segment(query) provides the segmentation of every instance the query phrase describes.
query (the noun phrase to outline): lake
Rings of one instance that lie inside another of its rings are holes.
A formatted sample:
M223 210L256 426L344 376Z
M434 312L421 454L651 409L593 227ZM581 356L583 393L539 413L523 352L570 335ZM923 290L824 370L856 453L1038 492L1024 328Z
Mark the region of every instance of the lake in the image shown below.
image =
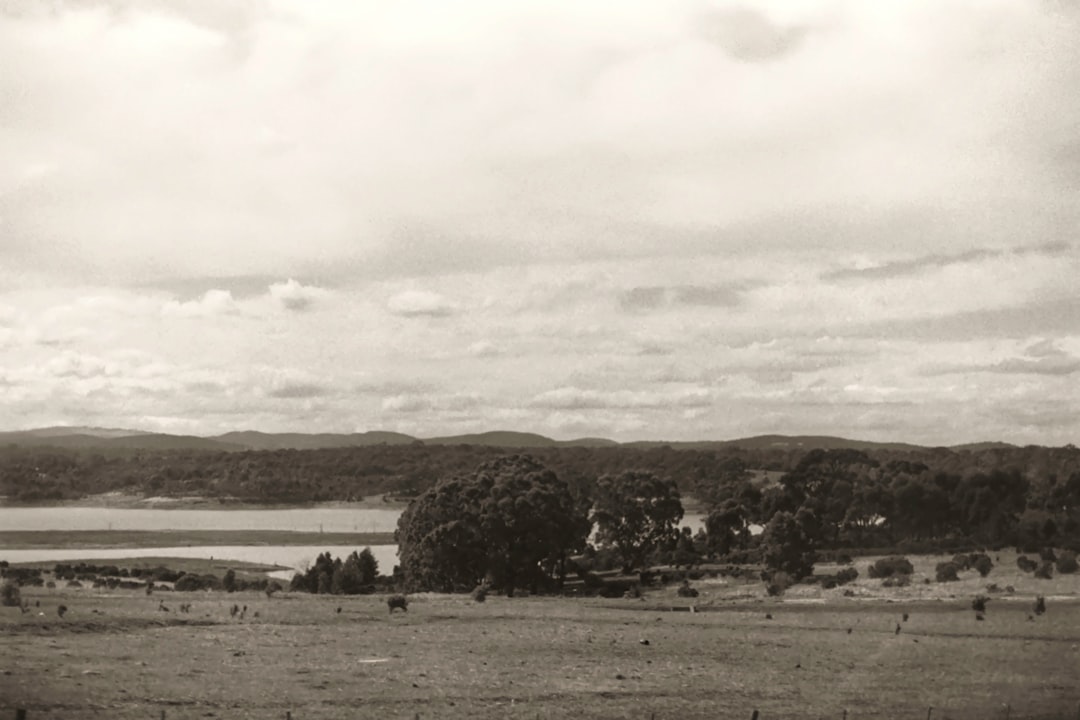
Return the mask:
M0 507L0 530L17 531L83 530L267 530L345 532L394 532L401 512L401 508L320 508L209 510L105 508L86 507Z
M252 510L180 510L74 507L0 507L0 530L23 531L100 530L276 530L319 532L394 532L401 509L359 508L307 508ZM360 547L351 546L270 545L237 545L233 546L191 546L140 548L56 548L6 550L0 546L0 559L12 562L52 562L149 557L211 558L262 563L301 569L323 551L342 558ZM388 574L397 563L397 545L378 545L370 547L379 563L380 571ZM698 513L687 514L679 526L690 526L695 531L703 526L704 516ZM293 570L275 573L276 577L291 577Z

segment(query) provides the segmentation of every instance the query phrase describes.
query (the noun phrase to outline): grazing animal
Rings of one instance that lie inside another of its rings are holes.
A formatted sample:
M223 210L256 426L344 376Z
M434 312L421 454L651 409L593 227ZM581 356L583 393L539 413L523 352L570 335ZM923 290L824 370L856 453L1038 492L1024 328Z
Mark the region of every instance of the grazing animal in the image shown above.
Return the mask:
M1027 617L1027 621L1032 622L1034 621L1034 617L1032 614L1028 614Z
M392 614L395 608L399 608L407 612L408 599L403 595L392 595L387 600L389 611Z
M903 613L902 618L903 622L907 622L909 618L909 613L905 613L907 612Z
M35 601L35 607L40 607L40 600L36 600L38 601Z
M1037 596L1034 611L1035 615L1041 615L1046 612L1045 598L1042 596Z
M901 632L901 624L897 623L894 634L897 635Z
M847 634L852 634L853 628L849 627L846 629Z
M985 620L984 615L980 613L976 613L975 619L978 621L983 621Z
M339 614L342 612L342 608L340 606L336 608L336 613Z
M66 605L62 604L58 606L57 611L59 617L63 618L64 614L66 613L68 609Z
M259 618L259 612L257 611L255 611L253 615L254 618Z
M234 604L230 609L230 615L231 617L235 617L239 612L239 606Z
M164 601L159 601L159 604L158 609L161 611L165 612L169 612L171 610L162 602Z
M766 613L765 618L765 619L769 620L773 619L773 615L772 617L771 613Z

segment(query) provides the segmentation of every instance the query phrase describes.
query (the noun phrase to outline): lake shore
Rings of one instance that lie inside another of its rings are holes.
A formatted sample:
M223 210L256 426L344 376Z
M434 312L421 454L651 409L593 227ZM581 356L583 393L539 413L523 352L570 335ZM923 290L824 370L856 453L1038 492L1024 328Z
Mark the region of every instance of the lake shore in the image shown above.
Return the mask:
M119 492L110 492L86 496L82 498L47 502L19 503L10 502L7 497L0 496L0 507L17 508L69 508L86 507L115 509L240 510L323 509L372 509L403 510L409 503L374 495L359 501L336 501L309 503L264 503L244 501L237 498L194 496L171 497L163 496L145 496Z
M107 530L33 531L19 530L15 531L0 531L0 548L9 549L80 548L145 548L187 546L250 546L271 545L275 546L320 545L354 545L358 547L393 544L393 533L306 532L277 530Z

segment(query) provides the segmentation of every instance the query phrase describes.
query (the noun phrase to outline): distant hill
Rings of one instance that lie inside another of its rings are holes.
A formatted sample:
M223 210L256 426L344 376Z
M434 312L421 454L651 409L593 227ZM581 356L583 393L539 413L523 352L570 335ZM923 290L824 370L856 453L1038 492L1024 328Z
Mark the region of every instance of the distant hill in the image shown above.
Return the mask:
M717 450L734 447L750 449L845 449L868 450L884 449L897 450L913 450L923 448L918 445L894 442L861 441L829 436L803 436L764 435L723 441L699 441L677 442L644 441L627 443L623 446L646 449L664 446L668 446L674 449Z
M315 434L293 433L265 433L254 431L236 431L217 436L211 439L255 450L292 449L316 449L340 447L353 447L377 445L405 445L419 442L415 437L395 432L377 431L348 434L327 433Z
M482 433L422 439L425 445L480 445L493 447L522 448L556 447L559 443L552 439L538 434L507 431L493 431Z
M790 436L773 434L728 440L676 441L641 441L621 443L605 438L588 437L569 440L557 440L535 433L508 431L495 431L420 439L403 433L384 431L371 431L360 433L266 433L255 431L234 431L211 437L157 433L122 429L73 426L44 428L0 433L0 446L8 445L81 449L209 450L224 451L295 449L299 450L386 445L403 445L420 444L435 446L466 445L522 449L572 447L602 448L624 447L643 450L664 447L680 450L721 450L738 447L750 450L798 450L823 449L889 450L910 451L930 448L907 443L855 440L831 436ZM1016 448L1009 443L989 441L959 445L947 448L956 451L975 451Z

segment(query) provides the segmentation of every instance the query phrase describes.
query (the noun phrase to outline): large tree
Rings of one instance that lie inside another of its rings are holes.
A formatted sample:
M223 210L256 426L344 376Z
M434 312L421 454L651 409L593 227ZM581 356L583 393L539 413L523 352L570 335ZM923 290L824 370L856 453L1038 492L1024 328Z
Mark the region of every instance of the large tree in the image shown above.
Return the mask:
M512 455L485 462L471 475L444 480L417 498L401 516L396 534L402 569L411 588L449 591L468 590L485 580L511 597L516 589L527 584L535 588L547 570L561 568L567 556L583 549L591 528L587 507L554 472L528 455Z
M613 547L622 558L624 571L629 572L643 566L648 556L663 544L675 541L678 535L678 523L684 515L680 494L674 481L660 478L650 472L626 471L618 475L605 475L598 480L594 498L593 519L597 527L596 541L599 545Z

